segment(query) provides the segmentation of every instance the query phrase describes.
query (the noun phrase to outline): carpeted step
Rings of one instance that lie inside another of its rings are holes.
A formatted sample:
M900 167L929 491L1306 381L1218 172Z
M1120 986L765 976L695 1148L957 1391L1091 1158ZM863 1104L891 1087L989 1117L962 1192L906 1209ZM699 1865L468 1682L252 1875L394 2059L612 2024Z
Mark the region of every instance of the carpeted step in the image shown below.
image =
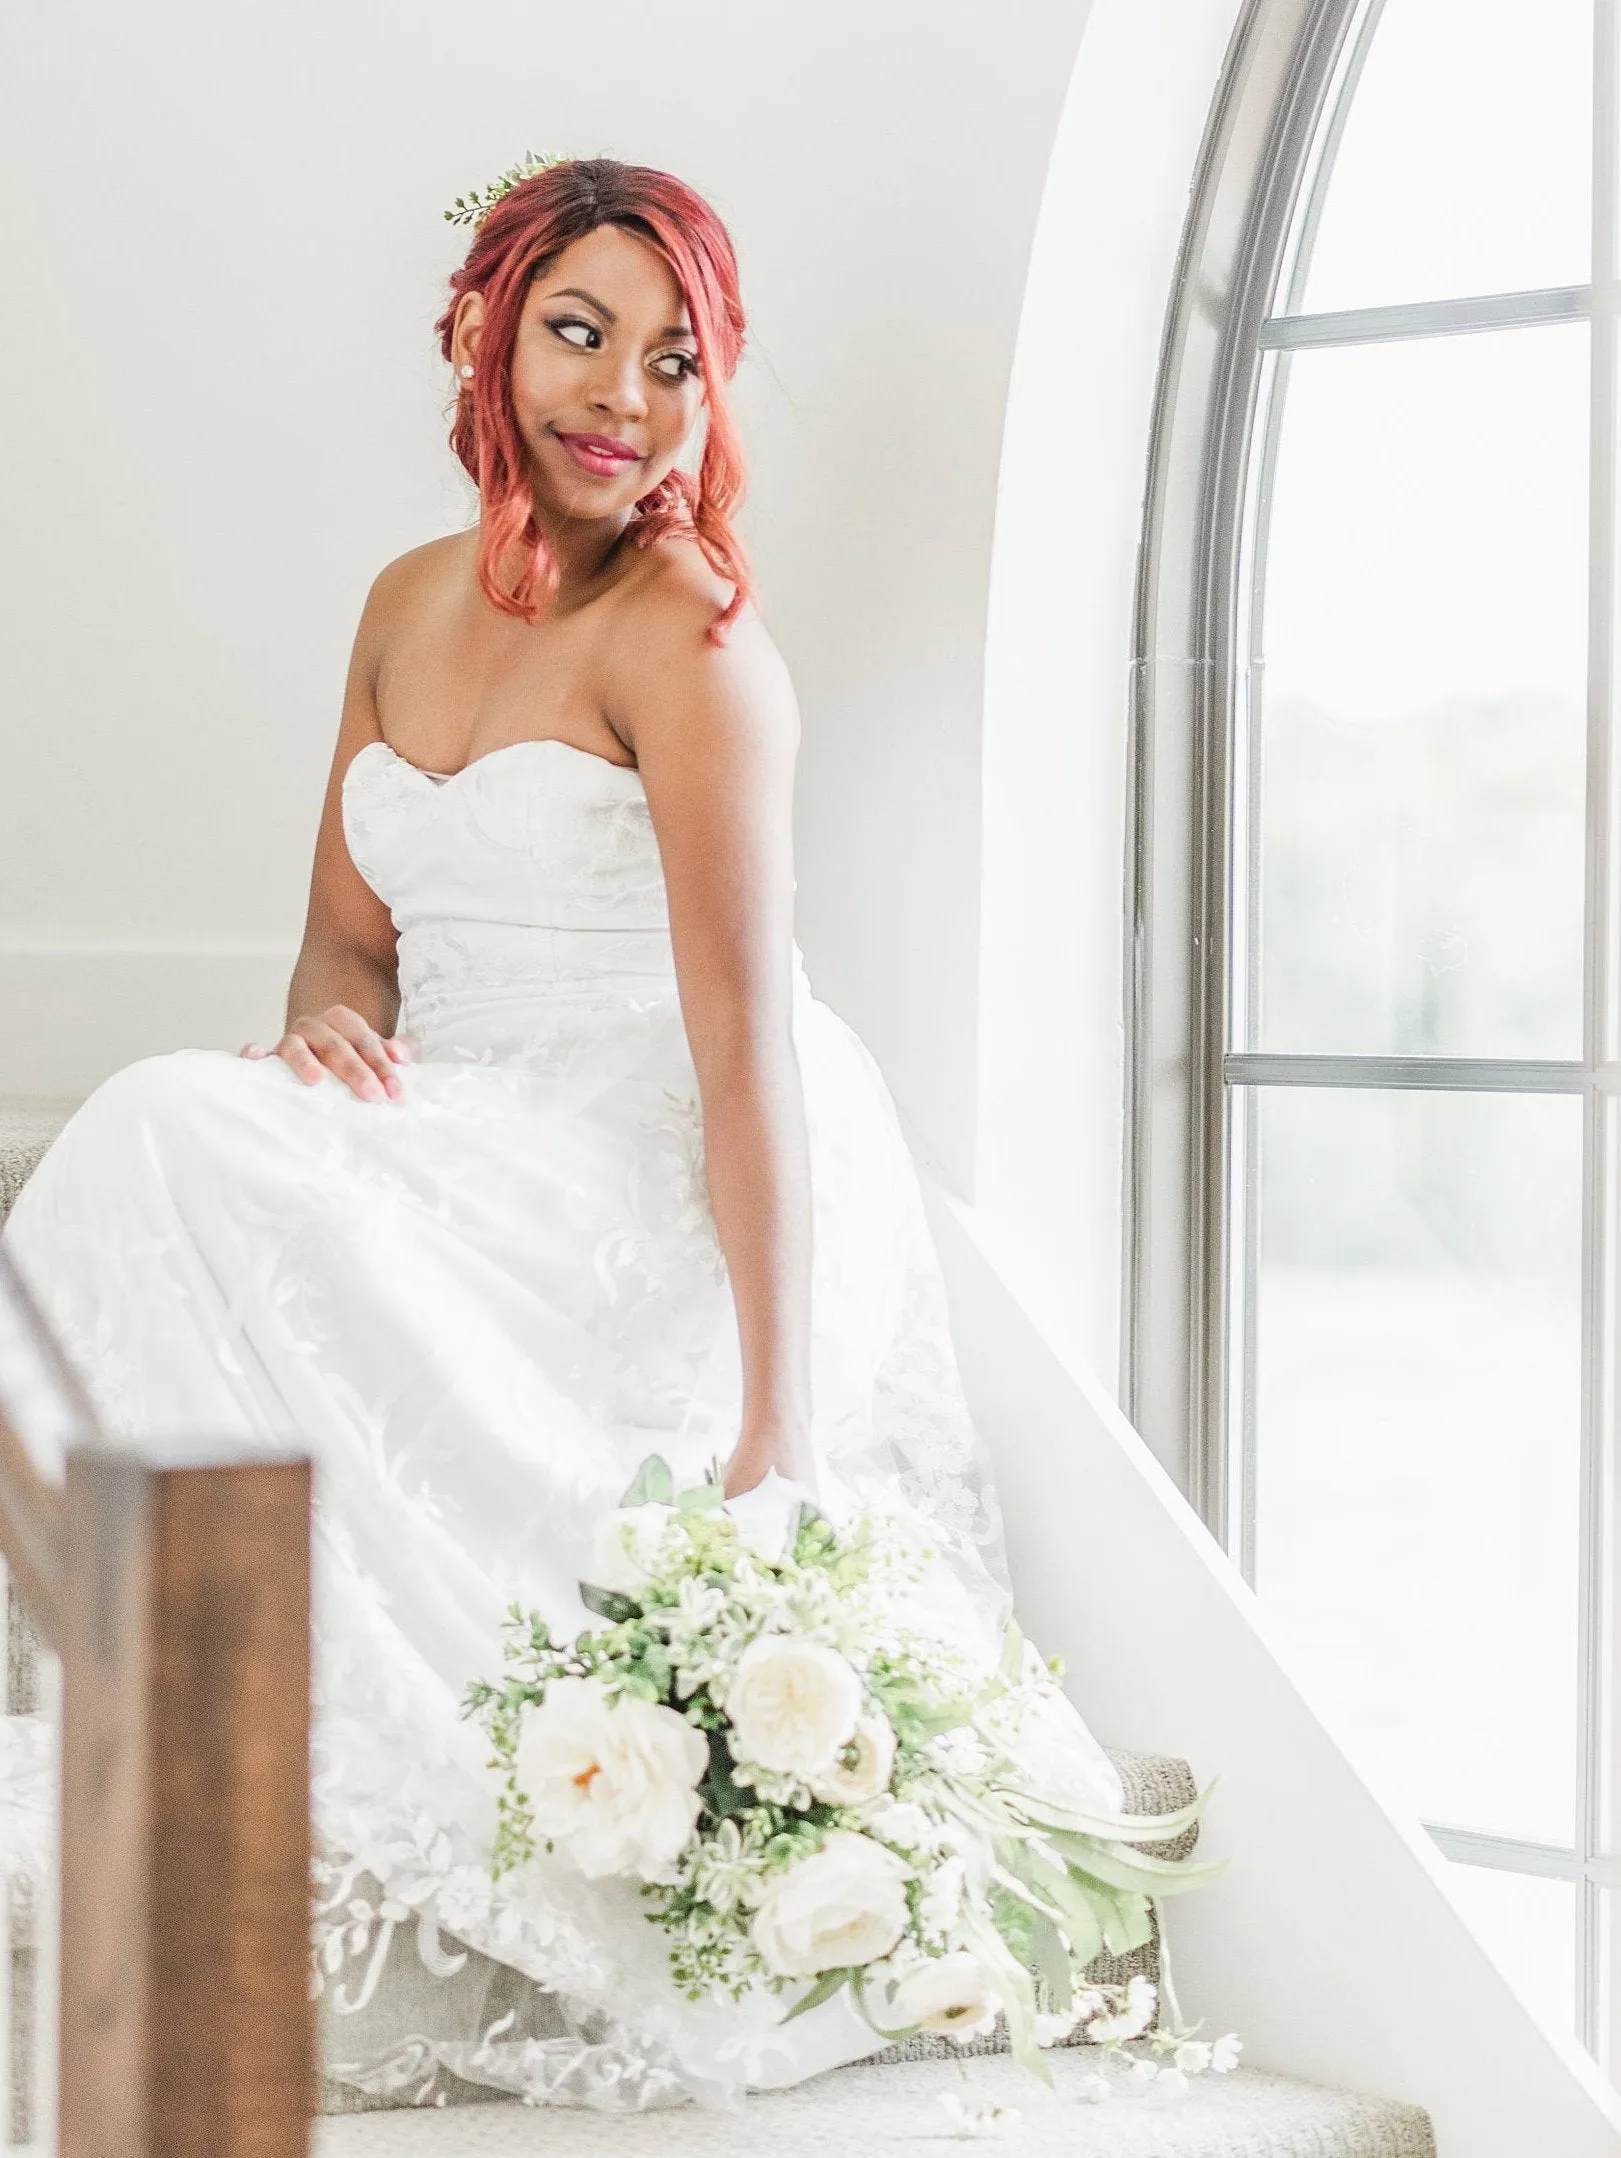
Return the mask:
M77 1104L71 1100L54 1097L0 1095L0 1222L5 1218L25 1183Z
M709 2158L720 2145L787 2158L908 2158L961 2137L942 2098L1018 2109L1019 2120L1005 2123L996 2141L1017 2158L1435 2158L1428 2116L1415 2106L1245 2069L1193 2078L1179 2099L1128 2090L1125 2068L1109 2070L1110 2095L1103 2103L1088 2103L1082 2085L1098 2071L1095 2057L1070 2051L1050 2056L1056 2089L1050 2092L1005 2057L972 2062L965 2073L949 2061L844 2068L784 2092L752 2096L739 2117L686 2108L626 2116L566 2109L536 2110L512 2102L464 2109L405 2111L321 2122L316 2131L313 2158L481 2158L545 2152L547 2158Z

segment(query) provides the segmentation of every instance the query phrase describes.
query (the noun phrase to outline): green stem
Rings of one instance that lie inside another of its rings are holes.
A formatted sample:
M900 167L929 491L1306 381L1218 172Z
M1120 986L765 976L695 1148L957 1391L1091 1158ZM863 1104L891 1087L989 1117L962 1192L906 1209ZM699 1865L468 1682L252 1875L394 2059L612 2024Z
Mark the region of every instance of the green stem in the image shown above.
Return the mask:
M1179 2035L1186 2029L1173 1981L1163 1903L1159 1897L1150 1897L1150 1902L1154 1913L1158 1943L1159 1967L1159 2001L1162 2012L1168 2012L1173 2030Z

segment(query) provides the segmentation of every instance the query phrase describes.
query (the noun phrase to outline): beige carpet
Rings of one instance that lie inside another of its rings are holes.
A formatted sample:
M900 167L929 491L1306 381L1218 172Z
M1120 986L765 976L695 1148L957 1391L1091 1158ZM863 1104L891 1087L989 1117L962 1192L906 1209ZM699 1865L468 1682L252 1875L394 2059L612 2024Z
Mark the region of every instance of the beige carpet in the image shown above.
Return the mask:
M1430 2127L1421 2109L1245 2070L1195 2079L1182 2100L1167 2103L1117 2090L1104 2104L1087 2104L1075 2094L1096 2060L1069 2053L1053 2058L1056 2096L1004 2057L974 2060L965 2079L956 2065L936 2061L839 2070L788 2092L751 2098L739 2117L685 2108L626 2118L509 2104L328 2119L317 2127L314 2158L484 2158L484 2154L536 2154L536 2158L710 2158L725 2149L777 2158L894 2158L935 2149L998 2148L1020 2158L1435 2158ZM1020 2119L994 2138L964 2138L939 2101L948 2092L1019 2109Z
M51 1097L0 1095L0 1221L4 1218L44 1151L77 1106L73 1101Z

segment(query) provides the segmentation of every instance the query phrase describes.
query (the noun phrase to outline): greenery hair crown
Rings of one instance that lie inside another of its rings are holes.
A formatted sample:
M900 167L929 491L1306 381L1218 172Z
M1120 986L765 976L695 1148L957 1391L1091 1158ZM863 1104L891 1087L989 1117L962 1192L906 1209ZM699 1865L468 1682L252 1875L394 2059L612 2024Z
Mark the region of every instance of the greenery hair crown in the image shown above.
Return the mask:
M564 155L538 155L527 150L523 164L510 168L482 190L476 190L468 196L456 198L454 206L443 211L444 220L477 227L499 200L521 182L556 165L569 161Z

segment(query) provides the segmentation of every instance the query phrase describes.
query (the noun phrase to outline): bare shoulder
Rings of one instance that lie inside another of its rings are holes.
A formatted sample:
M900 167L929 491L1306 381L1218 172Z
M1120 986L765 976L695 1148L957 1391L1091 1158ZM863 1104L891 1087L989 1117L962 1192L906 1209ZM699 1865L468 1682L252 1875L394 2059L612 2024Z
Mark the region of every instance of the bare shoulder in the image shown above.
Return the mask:
M477 534L475 530L448 534L410 549L386 564L373 580L366 602L367 613L385 620L448 587L464 572L468 557L476 548Z
M800 729L797 702L788 668L756 607L747 603L723 633L726 641L718 646L709 640L708 630L732 596L731 582L713 570L693 541L666 539L648 549L646 562L624 586L608 646L609 721L634 750L637 731L668 724L695 727L708 720L797 742Z

